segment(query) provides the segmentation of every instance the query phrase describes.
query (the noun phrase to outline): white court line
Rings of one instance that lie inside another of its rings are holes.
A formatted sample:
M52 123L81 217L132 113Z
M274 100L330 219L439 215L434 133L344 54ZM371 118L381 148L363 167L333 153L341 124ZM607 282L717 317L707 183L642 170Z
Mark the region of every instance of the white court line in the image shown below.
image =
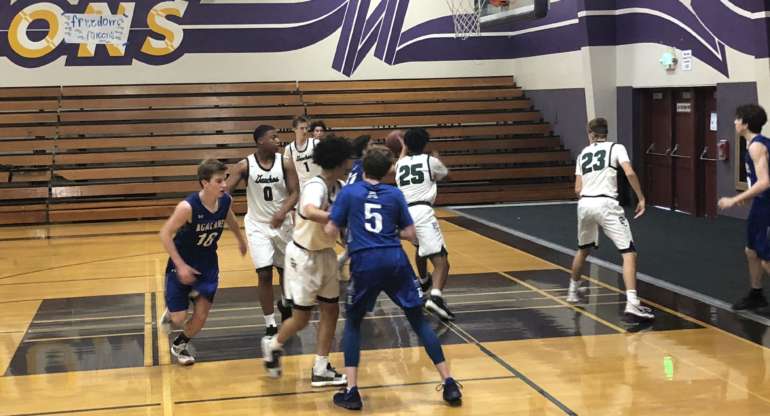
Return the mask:
M501 207L510 207L533 206L540 206L563 205L576 205L578 201L549 201L545 202L534 202L512 203L498 204L476 205L456 205L444 207L439 207L439 208L448 210L453 211L457 209L492 208Z
M735 313L740 316L754 321L763 325L770 326L770 319L752 312L746 311L733 311L731 305L726 302L675 284L671 283L641 272L637 272L637 278L642 281L684 296L692 298L709 305L726 311ZM520 231L506 227L484 219L477 216L459 211L455 209L460 207L445 207L445 209L488 226L570 256L574 256L577 252L574 250ZM589 256L587 260L591 263L617 272L622 274L622 266L597 258L593 256ZM554 205L559 203L547 203L539 204L535 203L529 205ZM505 206L503 205L490 205L485 207Z

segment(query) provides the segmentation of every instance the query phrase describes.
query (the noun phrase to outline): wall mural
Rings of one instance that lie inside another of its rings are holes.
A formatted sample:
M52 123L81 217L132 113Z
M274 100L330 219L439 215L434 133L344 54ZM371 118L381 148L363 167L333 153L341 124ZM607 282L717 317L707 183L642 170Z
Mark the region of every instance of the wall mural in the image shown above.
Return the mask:
M678 0L562 0L553 4L548 18L532 22L519 22L496 28L494 34L463 40L455 38L451 16L442 16L406 29L403 24L411 0L313 0L303 3L226 4L201 4L199 0L83 1L74 6L64 0L46 1L21 0L11 5L0 6L0 32L7 32L0 39L0 54L17 65L30 68L44 66L64 56L66 66L93 66L130 65L135 61L153 65L169 64L185 54L247 53L295 51L315 44L339 31L339 39L333 55L329 57L329 66L350 77L365 59L377 59L389 65L421 61L508 59L574 51L588 45L595 46L658 43L682 49L692 49L695 56L725 76L730 76L725 46L759 58L769 57L770 7L767 2L754 0L691 0L691 9ZM123 15L130 26L128 41L120 45L76 44L65 42L65 27L72 26L71 13L82 14Z

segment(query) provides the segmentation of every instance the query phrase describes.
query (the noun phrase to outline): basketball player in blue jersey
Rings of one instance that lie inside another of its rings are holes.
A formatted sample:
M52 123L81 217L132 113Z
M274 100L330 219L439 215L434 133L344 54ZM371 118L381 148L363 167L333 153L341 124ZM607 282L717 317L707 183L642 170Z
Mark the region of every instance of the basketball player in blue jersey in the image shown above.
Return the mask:
M353 161L346 182L346 186L363 180L363 163L362 158L364 153L370 146L371 137L368 135L362 135L353 140L352 145L353 150L352 157Z
M325 227L326 234L337 236L341 228L347 227L348 248L351 258L351 279L348 289L343 345L347 379L347 389L334 395L334 403L341 407L353 410L361 409L362 403L357 387L357 372L360 356L361 324L367 312L372 310L380 292L384 291L404 312L411 326L418 336L442 378L443 399L452 405L461 405L461 395L459 384L452 378L439 341L423 314L421 294L418 283L407 257L401 246L400 239L415 240L416 231L403 194L395 187L380 183L381 179L389 172L394 161L392 153L386 147L376 146L368 150L363 158L364 180L343 188L334 203L329 221Z
M225 179L226 165L216 159L206 159L198 166L198 179L203 190L192 194L178 204L173 213L163 226L159 234L164 247L170 256L167 264L166 273L165 301L170 315L171 325L183 330L172 343L171 352L181 365L191 365L196 361L188 348L190 341L204 326L218 287L219 271L217 252L217 243L223 232L225 223L231 229L237 239L241 256L247 253L247 245L231 207L232 198L228 193ZM185 322L191 292L197 292L194 302L194 311L189 321Z
M751 288L748 294L733 305L733 310L741 310L762 308L768 305L762 289L762 283L763 273L770 273L770 241L768 236L770 232L770 177L768 171L768 159L770 151L770 140L761 134L762 128L767 123L767 114L763 108L755 104L749 104L738 107L736 111L735 126L736 133L745 139L748 151L745 158L747 178L750 187L745 191L733 197L721 198L718 203L720 209L728 209L736 205L742 205L751 199L752 203L747 223L747 243L745 249L749 271Z

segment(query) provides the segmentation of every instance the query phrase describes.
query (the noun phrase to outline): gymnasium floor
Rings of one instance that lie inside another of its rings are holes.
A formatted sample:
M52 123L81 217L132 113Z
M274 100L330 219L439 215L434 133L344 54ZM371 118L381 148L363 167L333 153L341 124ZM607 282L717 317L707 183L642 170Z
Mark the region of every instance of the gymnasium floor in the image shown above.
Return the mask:
M658 319L650 327L628 326L620 320L624 302L616 272L592 266L590 303L576 306L565 303L568 258L563 254L514 237L473 220L445 211L441 223L451 254L452 274L446 296L458 317L453 325L432 321L443 342L454 373L464 386L464 407L445 408L435 387L439 380L428 359L397 309L382 296L374 316L367 319L360 381L366 414L509 415L696 415L701 414L770 415L770 383L767 379L765 326L647 284L640 287L643 298L653 300ZM160 221L0 228L0 415L158 415L347 414L330 403L334 389L312 389L309 385L315 330L307 330L289 344L282 380L269 379L264 373L257 343L264 331L255 288L256 278L249 259L237 256L233 237L227 233L220 244L221 288L207 327L194 341L199 362L189 369L170 364L169 337L155 324L163 310L162 273L166 257L156 236ZM332 363L342 368L342 354L334 353Z

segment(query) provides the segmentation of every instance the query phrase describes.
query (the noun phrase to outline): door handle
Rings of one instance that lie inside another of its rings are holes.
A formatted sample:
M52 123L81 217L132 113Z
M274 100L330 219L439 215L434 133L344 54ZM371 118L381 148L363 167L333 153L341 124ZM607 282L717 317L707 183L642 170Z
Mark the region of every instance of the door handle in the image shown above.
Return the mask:
M689 156L685 156L677 154L679 147L679 146L680 145L676 144L670 154L670 156L673 158L688 159L692 158Z
M645 154L659 156L669 156L669 154L671 150L670 148L666 149L665 153L656 153L654 152L655 144L653 143L652 142L645 152Z
M701 154L699 159L703 161L707 161L716 162L720 160L715 158L710 158L706 157L708 150L708 146L705 146Z

